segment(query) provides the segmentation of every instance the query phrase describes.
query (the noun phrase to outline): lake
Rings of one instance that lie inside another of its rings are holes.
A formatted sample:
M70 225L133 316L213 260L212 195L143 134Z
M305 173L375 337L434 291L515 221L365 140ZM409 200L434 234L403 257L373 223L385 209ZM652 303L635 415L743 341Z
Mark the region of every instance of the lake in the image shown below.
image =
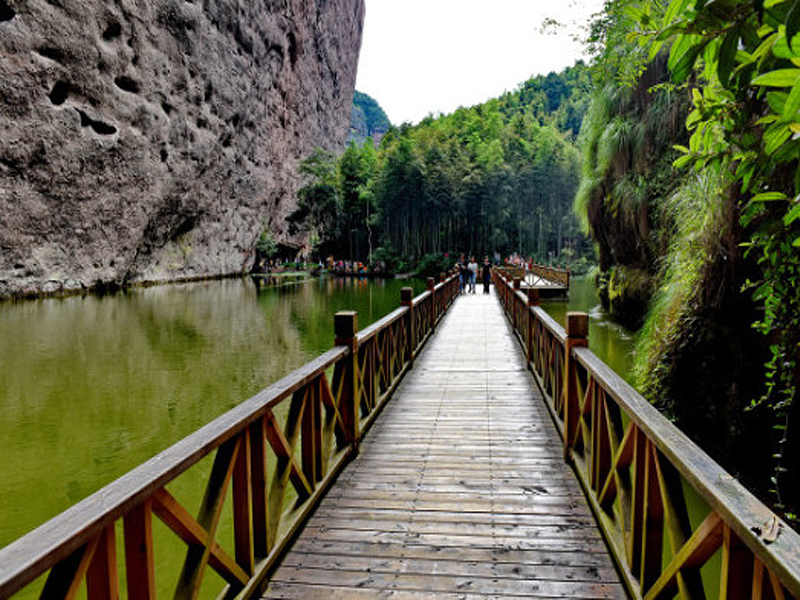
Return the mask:
M0 463L0 478L4 483L0 504L0 547L4 546L333 346L333 315L340 310L357 310L360 329L399 306L401 287L411 285L417 294L425 290L425 281L373 280L324 277L277 287L258 286L258 280L247 278L133 289L105 296L91 295L0 303L0 412L0 450L7 459ZM542 306L563 324L567 310L581 310L590 313L589 348L629 380L633 334L607 319L589 278L573 278L569 300L542 301ZM202 489L202 472L183 484L190 497ZM172 568L180 568L182 546L177 542Z
M411 285L418 294L426 289L423 281L322 278L283 287L259 287L249 278L133 289L107 296L90 295L53 299L0 302L0 454L0 481L4 481L0 502L0 547L4 546L333 346L333 314L339 310L356 309L361 329L399 306L401 286Z

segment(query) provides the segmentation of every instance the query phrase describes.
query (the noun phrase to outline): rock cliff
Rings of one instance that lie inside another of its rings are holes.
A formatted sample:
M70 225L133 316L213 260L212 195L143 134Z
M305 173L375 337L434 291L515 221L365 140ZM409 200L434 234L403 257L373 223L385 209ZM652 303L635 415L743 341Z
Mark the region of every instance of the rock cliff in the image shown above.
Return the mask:
M0 0L0 297L239 273L251 268L256 240L266 226L280 238L285 235L284 216L293 208L297 163L315 147L334 149L342 145L348 132L364 12L364 0L12 0Z

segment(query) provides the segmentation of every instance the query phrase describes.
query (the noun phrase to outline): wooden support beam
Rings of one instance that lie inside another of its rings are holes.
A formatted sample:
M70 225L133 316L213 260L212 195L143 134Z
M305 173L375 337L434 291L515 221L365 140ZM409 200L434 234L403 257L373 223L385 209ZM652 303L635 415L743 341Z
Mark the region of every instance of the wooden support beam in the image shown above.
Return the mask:
M677 587L676 575L681 570L699 568L720 547L723 533L722 529L723 523L719 515L712 511L701 524L687 542L664 570L653 586L643 589L645 600L667 597L674 593Z
M253 551L255 560L260 560L266 558L274 544L274 540L269 539L269 513L267 499L267 468L266 445L266 419L262 416L250 428L251 458L251 489L253 533Z
M586 347L588 343L588 314L579 312L567 312L566 333L567 338L564 353L564 369L565 401L564 424L564 459L569 460L570 444L577 433L580 405L577 376L577 371L573 363L572 350L578 347Z
M119 583L118 578L115 527L112 523L104 529L99 538L87 572L87 595L90 600L115 600L119 598Z
M648 589L658 578L661 571L662 559L664 511L659 480L656 467L657 451L653 444L648 440L646 445L645 464L645 481L643 519L643 541L640 582L643 589Z
M77 597L98 542L96 537L93 541L79 548L66 558L58 563L52 568L41 593L41 598L62 598L66 600L72 600Z
M722 562L720 576L720 600L745 600L750 597L754 558L752 554L735 534L727 524L723 528Z
M208 564L228 583L239 588L243 587L249 579L249 573L229 555L191 515L166 489L161 489L153 497L153 511L165 525L190 547L201 549L209 548Z
M254 566L253 543L251 524L251 455L251 448L249 430L245 430L240 437L240 446L234 462L232 495L235 553L236 562L248 575L253 573Z
M220 518L228 485L232 476L236 457L241 445L241 440L233 438L220 446L216 453L202 503L198 512L197 522L207 533L206 543L201 546L189 546L175 593L177 599L195 600L199 594L205 568L208 563Z
M150 500L146 500L141 504L128 512L124 518L125 556L128 597L132 600L151 600L156 598L152 527L152 505Z
M350 350L350 354L335 366L334 387L340 387L336 385L341 382L341 395L338 402L339 410L343 418L348 443L353 449L357 449L360 436L359 420L360 396L361 391L359 383L358 362L358 342L356 335L358 328L356 311L341 311L336 313L334 318L335 342L337 346L347 346Z
M628 551L628 564L634 569L641 564L641 559L644 533L642 529L644 504L645 478L645 462L647 438L637 427L635 433L632 468L630 520L627 553Z

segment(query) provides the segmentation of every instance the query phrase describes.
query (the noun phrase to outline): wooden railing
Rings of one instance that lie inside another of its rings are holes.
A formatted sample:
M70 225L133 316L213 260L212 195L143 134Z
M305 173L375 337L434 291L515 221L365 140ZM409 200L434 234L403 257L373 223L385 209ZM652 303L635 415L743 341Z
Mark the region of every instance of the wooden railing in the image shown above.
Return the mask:
M582 313L568 313L566 331L538 307L535 293L525 294L495 271L494 279L500 300L526 352L529 363L564 442L565 459L571 461L631 595L638 598L800 598L800 537L724 470L587 348L588 316Z
M158 589L173 584L176 597L197 598L209 567L225 581L220 597L247 597L256 591L332 481L358 449L359 440L457 294L458 280L453 277L436 285L429 279L427 291L413 299L411 288L402 289L403 306L362 331L358 331L356 313L338 312L335 319L335 347L15 542L0 551L0 599L28 587L38 578L44 580L40 595L46 598L72 598L84 587L89 598L119 598L120 579L126 579L129 598L154 598ZM154 536L154 514L180 540L185 556L181 572L169 573L175 582L156 581L155 543L164 536ZM211 463L197 517L166 487L199 463L207 455ZM232 511L232 539L220 539L224 505L229 498ZM117 523L121 522L124 569L119 569L117 553Z
M518 279L524 280L527 273L556 284L569 288L570 276L570 270L534 263L529 268L505 266L495 268L506 280L511 281Z

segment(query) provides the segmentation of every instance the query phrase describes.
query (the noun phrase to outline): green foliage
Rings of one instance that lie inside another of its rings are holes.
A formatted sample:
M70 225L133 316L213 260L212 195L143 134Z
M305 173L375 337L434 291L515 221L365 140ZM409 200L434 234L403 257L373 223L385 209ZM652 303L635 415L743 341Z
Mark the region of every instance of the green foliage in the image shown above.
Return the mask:
M312 155L301 162L299 170L308 182L298 192L298 203L296 208L287 218L290 233L305 231L320 240L320 244L323 248L339 237L341 218L341 201L337 177L337 158L331 153L317 149Z
M447 271L453 267L454 259L445 253L432 253L422 256L417 265L416 274L417 277L434 277L437 281L440 274Z
M657 85L666 79L665 58L658 58L641 71L632 88L612 81L596 89L579 138L583 151L581 182L574 200L574 209L584 226L597 242L601 270L609 270L616 264L656 276L655 258L660 249L658 220L665 200L682 182L681 171L672 168L671 162L679 153L671 148L675 143L685 142L687 137L682 117L688 110L687 104L673 90ZM639 313L646 307L646 295L642 297L644 305L634 308ZM636 286L643 290L649 286Z
M800 224L797 206L800 190L800 46L796 34L800 25L800 8L797 1L730 0L725 10L716 10L718 2L687 7L685 2L673 0L654 46L669 42L673 81L682 82L694 73L702 83L693 94L694 109L686 122L692 133L683 161L698 170L723 167L734 171L741 196L741 223L746 232L748 255L758 263L761 273L748 286L764 312L754 326L768 338L771 355L765 370L766 394L752 403L768 405L774 412L780 437L773 486L779 507L782 503L781 482L786 472L785 448L789 440L789 421L798 388L798 348L800 344L800 288L795 284L800 273Z
M675 407L669 393L662 388L670 378L668 371L675 363L664 359L665 355L680 352L687 331L694 327L693 319L703 291L703 273L726 229L731 227L722 208L727 189L724 173L705 171L693 174L666 201L664 207L664 219L671 224L672 233L667 250L660 262L659 285L646 321L639 335L634 368L637 387L648 397L658 399L660 406L670 414L675 414Z
M391 244L401 255L419 258L426 255L465 251L480 254L519 252L545 262L558 257L563 248L572 248L577 257L588 254L590 249L573 215L567 210L576 186L579 155L571 140L572 132L557 129L562 113L548 112L546 106L552 102L562 108L570 106L575 117L581 89L577 82L588 84L588 70L580 63L562 74L532 79L515 92L471 108L461 108L449 115L428 118L416 126L405 125L389 132L382 140L374 191L378 211L377 224L383 244Z
M339 175L339 187L342 200L342 214L344 222L341 239L338 244L339 254L346 249L346 257L363 260L371 255L373 246L373 222L376 211L373 183L377 167L377 153L370 141L366 140L361 146L351 143L340 158L338 167Z
M506 120L510 120L517 115L542 125L553 124L558 130L566 133L574 140L577 136L589 105L592 86L590 69L580 60L574 66L566 68L558 73L552 72L545 76L535 76L520 85L516 91L504 94L499 100L498 108Z
M273 258L277 253L278 249L278 245L277 241L270 231L263 231L257 242L256 247L259 257L269 259Z
M376 100L366 94L356 90L354 94L350 136L348 141L361 145L369 138L377 139L390 129L391 124L387 116Z

